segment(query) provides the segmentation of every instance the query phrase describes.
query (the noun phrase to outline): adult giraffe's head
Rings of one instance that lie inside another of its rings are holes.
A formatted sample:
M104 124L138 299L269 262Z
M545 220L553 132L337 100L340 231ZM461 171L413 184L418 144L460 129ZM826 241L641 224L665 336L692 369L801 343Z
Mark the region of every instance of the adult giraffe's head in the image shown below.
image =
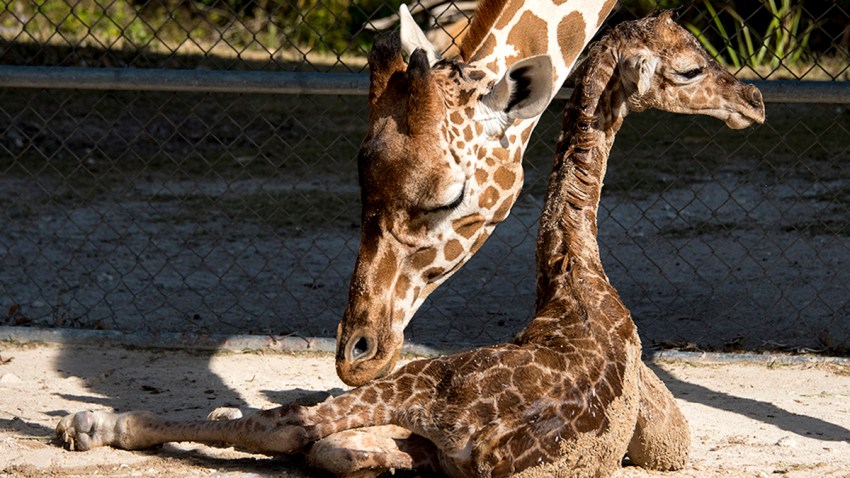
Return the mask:
M404 329L427 296L470 258L508 214L522 186L522 155L534 125L573 65L576 57L605 15L591 8L593 20L589 26L582 22L571 29L555 20L551 29L537 23L545 13L540 4L575 13L575 9L539 1L483 0L479 9L506 9L508 17L482 15L468 36L482 47L463 52L463 59L442 60L403 6L400 38L386 36L376 43L370 56L369 131L361 147L358 160L362 205L361 245L351 281L348 303L338 330L336 362L338 375L349 385L360 385L391 371L400 355ZM474 33L482 29L502 34L495 37ZM531 5L539 9L535 14L523 10ZM563 42L552 47L549 40Z

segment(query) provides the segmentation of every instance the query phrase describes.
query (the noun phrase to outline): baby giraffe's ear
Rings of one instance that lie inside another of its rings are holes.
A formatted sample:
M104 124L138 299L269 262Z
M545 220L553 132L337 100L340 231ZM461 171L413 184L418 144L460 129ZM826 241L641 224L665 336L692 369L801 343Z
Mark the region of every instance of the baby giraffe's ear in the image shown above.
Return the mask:
M648 51L641 51L620 61L621 76L625 85L637 91L640 96L644 95L649 89L658 64L658 57Z
M554 85L552 59L547 55L540 55L521 60L512 65L508 71L481 100L481 106L479 110L479 120L483 121L488 134L495 136L502 134L509 125L516 119L526 119L533 118L543 113L552 98Z

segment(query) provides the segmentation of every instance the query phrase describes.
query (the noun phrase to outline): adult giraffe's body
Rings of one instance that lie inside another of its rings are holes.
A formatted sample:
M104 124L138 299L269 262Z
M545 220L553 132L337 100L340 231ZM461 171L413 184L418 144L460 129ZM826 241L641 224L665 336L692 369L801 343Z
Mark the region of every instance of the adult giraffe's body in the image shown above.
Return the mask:
M343 382L358 386L390 372L398 359L404 339L403 331L427 296L458 269L479 249L494 229L507 216L520 191L523 175L521 161L532 131L542 113L569 74L577 58L616 3L612 0L482 0L461 46L461 58L442 62L403 7L401 46L410 56L407 67L392 44L376 45L370 57L371 74L369 131L358 158L363 211L360 249L351 282L349 298L337 336L336 370Z
M354 476L428 463L453 477L500 477L516 474L527 477L608 477L617 469L626 450L634 462L657 469L681 468L688 459L688 428L666 388L640 362L640 341L630 314L603 271L596 240L596 215L609 150L627 112L650 108L714 116L736 129L764 119L764 110L759 91L736 80L710 59L691 35L663 14L619 26L593 47L567 113L550 184L539 238L538 303L536 317L513 343L482 348L459 354L412 362L389 375L313 407L284 407L263 411L239 420L175 422L144 412L123 413L82 412L63 418L56 431L67 444L83 449L106 445L134 449L171 441L225 442L262 453L292 453L313 445L313 462L324 466L318 450L330 450L344 465L333 470ZM419 448L399 448L391 437L369 450L355 448L357 427L394 424L416 434ZM343 440L323 449L336 436Z

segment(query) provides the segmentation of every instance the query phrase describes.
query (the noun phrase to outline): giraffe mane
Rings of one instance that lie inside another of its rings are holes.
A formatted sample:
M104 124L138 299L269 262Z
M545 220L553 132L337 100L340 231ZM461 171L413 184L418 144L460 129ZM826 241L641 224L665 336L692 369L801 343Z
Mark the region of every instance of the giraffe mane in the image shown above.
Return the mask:
M580 111L574 112L579 116L573 121L591 122L601 97L617 68L616 59L612 57L616 42L615 38L622 32L612 30L591 46L587 57L576 73L578 79L574 92L580 96L579 101L574 103L580 105ZM591 130L587 128L571 128L581 133L586 133Z
M655 25L670 20L675 12L671 10L658 10L645 17L634 21L620 23L611 28L598 40L588 47L588 53L586 57L570 76L575 80L575 93L581 95L578 104L582 105L581 115L592 115L595 110L613 75L617 73L618 65L616 55L617 45L629 43L644 43L648 32L655 31ZM591 117L586 117L585 121L590 121Z
M507 4L511 0L483 0L479 1L467 34L464 37L460 46L460 56L465 61L469 61L472 56L490 32L493 26Z

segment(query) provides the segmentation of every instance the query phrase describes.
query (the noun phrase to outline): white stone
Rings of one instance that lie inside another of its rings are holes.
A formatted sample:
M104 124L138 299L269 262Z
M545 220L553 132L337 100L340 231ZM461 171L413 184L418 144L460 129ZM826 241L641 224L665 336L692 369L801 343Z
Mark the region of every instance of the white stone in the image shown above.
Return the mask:
M19 377L11 373L7 373L0 376L0 385L8 385L21 383L23 381Z
M786 436L778 440L775 444L775 446L786 447L796 447L797 445L796 441L791 438L792 437Z

